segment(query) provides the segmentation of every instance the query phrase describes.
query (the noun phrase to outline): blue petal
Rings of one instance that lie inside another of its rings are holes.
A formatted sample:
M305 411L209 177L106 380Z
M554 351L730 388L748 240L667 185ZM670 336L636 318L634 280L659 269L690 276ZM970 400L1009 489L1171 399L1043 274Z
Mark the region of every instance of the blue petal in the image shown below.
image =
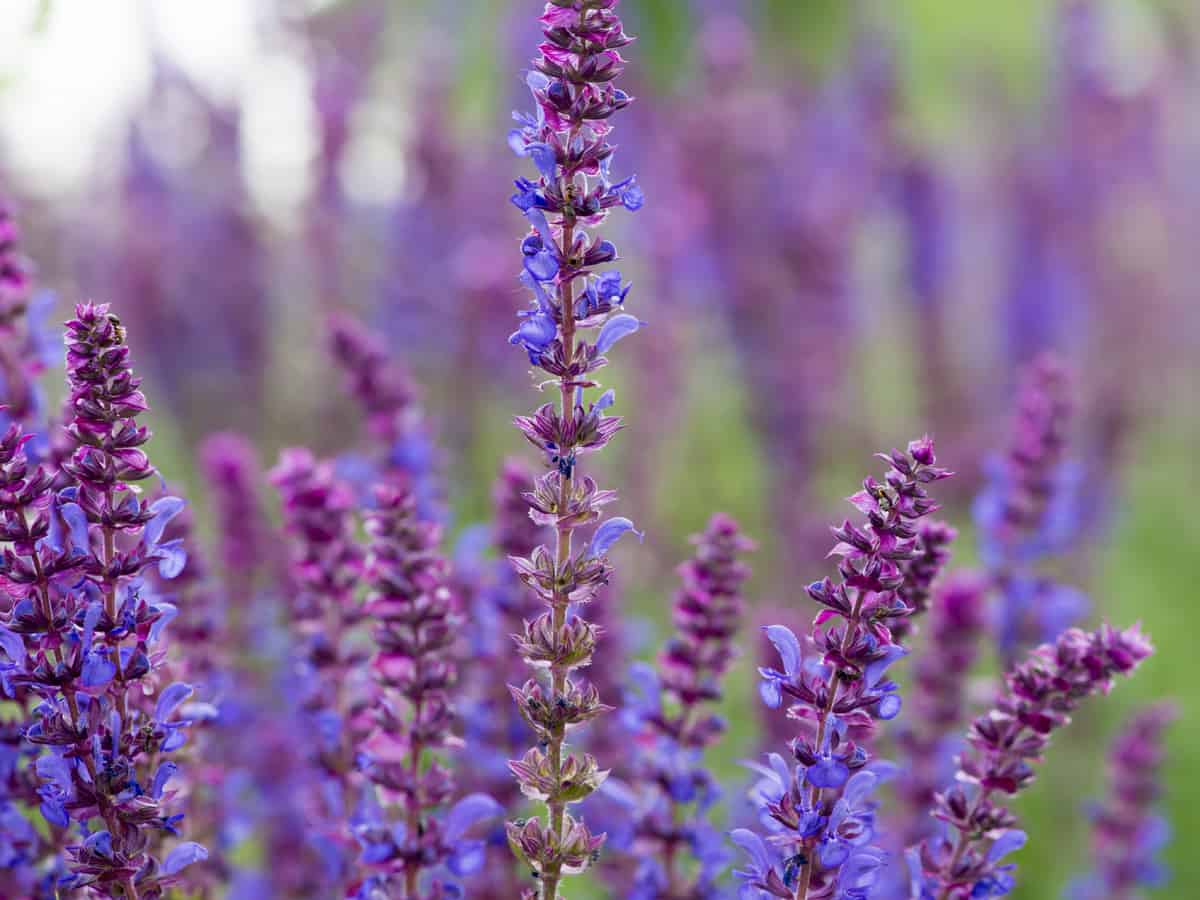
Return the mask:
M731 831L729 836L731 841L749 856L756 875L763 876L771 871L772 863L766 847L759 835L747 829L739 828Z
M800 666L802 655L800 643L793 631L787 627L782 625L764 626L764 631L779 654L786 674L790 677L794 676Z
M549 144L542 142L535 142L527 145L526 150L528 155L532 160L540 173L547 182L554 182L556 178L556 167L557 163L555 151Z
M447 842L452 843L458 840L471 826L484 819L501 815L504 811L503 807L489 795L482 793L475 793L462 798L456 803L447 814L443 824L444 835Z
M0 627L0 651L2 649L12 663L19 663L25 658L25 649L23 641L20 636L4 627Z
M598 398L593 407L594 410L601 411L612 407L615 402L615 391L612 389L608 389Z
M621 191L620 196L623 206L630 211L637 211L644 205L645 199L644 193L640 187L635 184L630 184L628 187Z
M523 129L512 129L507 136L507 141L509 146L517 156L525 157L527 154Z
M193 863L208 859L208 851L201 845L195 842L184 842L173 849L162 862L161 874L168 876L176 874Z
M155 556L158 560L157 570L160 576L168 581L180 575L185 567L188 557L183 545L183 539L178 539L157 545Z
M526 269L535 280L543 282L552 280L557 274L559 270L559 263L553 254L546 249L524 256L524 264Z
M600 353L605 353L619 340L639 330L642 324L636 317L625 313L614 316L603 324L596 342L596 350Z
M459 842L447 862L447 866L455 876L465 877L481 870L486 860L486 842L481 840Z
M181 682L174 682L163 690L156 704L154 717L157 722L165 722L168 716L182 703L194 693L191 685Z
M831 758L823 758L807 768L806 773L808 782L815 787L822 788L837 788L846 782L849 772L848 767L839 760Z
M996 862L1008 854L1022 848L1027 843L1027 833L1019 829L1009 829L994 841L987 854L988 862Z
M161 763L156 771L153 781L150 794L155 799L161 799L163 791L167 783L178 771L178 765L170 761L165 761Z
M89 546L88 525L86 516L81 507L74 503L63 503L58 506L58 511L69 530L73 550L77 552L87 552ZM62 549L60 546L55 549Z
M544 244L549 245L553 240L553 234L544 212L540 208L533 207L524 212L531 225L542 239Z
M55 799L47 798L40 803L39 808L44 818L51 824L61 828L66 828L69 823L69 818L64 804Z
M644 537L644 532L637 531L632 521L623 517L615 517L607 520L598 527L591 540L588 551L588 558L596 558L604 556L617 541L627 532L633 532L641 541Z
M772 709L777 709L782 703L782 692L780 684L778 680L773 678L766 678L759 683L759 689L760 697L765 705Z
M110 683L116 674L116 667L106 654L99 652L88 653L82 668L81 681L84 687L93 688L103 687Z
M864 670L864 679L867 686L874 686L882 677L888 667L901 658L907 655L908 651L897 645L890 645L886 650L884 656L867 664Z
M149 506L153 516L146 524L143 532L142 541L143 546L152 546L158 543L161 538L167 524L184 509L185 503L181 498L167 496L160 498Z
M876 718L886 721L893 719L900 713L902 706L902 701L899 695L893 694L888 694L879 701L876 708Z

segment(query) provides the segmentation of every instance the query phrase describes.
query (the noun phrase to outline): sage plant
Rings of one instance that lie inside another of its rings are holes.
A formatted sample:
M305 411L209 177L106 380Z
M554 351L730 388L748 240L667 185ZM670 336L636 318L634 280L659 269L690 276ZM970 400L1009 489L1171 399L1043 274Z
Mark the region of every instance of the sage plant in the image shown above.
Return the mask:
M586 404L584 391L598 386L590 375L607 363L606 352L642 324L622 309L629 290L616 271L597 272L597 268L617 258L616 246L592 232L613 208L640 209L644 196L632 177L613 182L609 119L632 100L612 83L622 70L621 48L630 43L615 9L618 0L550 0L541 18L545 40L526 80L535 100L535 114L517 116L519 127L509 134L510 147L535 165L537 180L519 178L513 201L532 227L521 246L524 265L521 280L534 296L511 340L525 351L531 365L547 373L560 399L516 420L518 427L543 456L550 470L538 478L527 498L534 521L554 528L554 547L538 546L529 557L513 558L519 576L548 608L526 625L517 639L518 651L535 671L549 676L512 688L519 710L537 735L537 744L511 766L526 796L546 805L547 819L516 820L508 824L510 845L538 882L541 900L555 900L563 877L584 870L593 862L604 840L566 810L595 791L607 775L593 756L572 754L565 746L565 733L608 710L594 687L574 672L590 663L598 632L580 613L610 577L609 549L634 523L613 517L599 525L584 548L574 545L575 532L599 520L601 508L616 498L577 470L581 456L602 449L621 425L619 418L605 415L615 400L611 391Z
M887 669L908 652L894 641L887 622L914 613L905 598L912 595L913 561L921 557L916 521L937 510L925 487L953 474L937 465L932 441L926 438L910 443L907 453L880 454L890 468L883 483L869 476L850 502L868 518L864 528L847 521L832 531L838 542L830 553L840 558L837 582L828 577L808 585L808 594L822 608L814 620L811 637L822 658L804 657L799 638L786 626L774 625L766 629L781 658L783 670L762 668L761 694L768 706L779 707L785 696L794 702L787 712L803 729L790 746L795 768L773 753L755 792L768 834L766 842L752 830L736 829L732 838L750 857L750 866L736 873L743 883L743 896L787 898L864 896L878 880L887 855L875 843L875 804L868 798L883 774L861 741L870 735L875 722L894 719L902 707L896 684L884 677Z
M1178 713L1171 703L1158 703L1141 710L1131 718L1113 742L1109 755L1109 795L1090 810L1092 822L1092 872L1070 884L1066 896L1071 900L1132 900L1144 896L1144 890L1163 886L1167 880L1167 870L1158 857L1170 836L1170 826L1156 808L1163 791L1160 771L1164 756L1163 740L1167 729Z
M1085 612L1087 602L1081 592L1044 573L1046 560L1067 551L1080 532L1079 469L1068 456L1073 408L1070 373L1055 357L1042 356L1029 367L1018 397L1013 432L1005 456L990 461L987 484L976 499L973 512L979 529L981 554L996 602L994 627L1002 661L1008 668L1027 648L1052 639Z
M1106 625L1092 633L1067 628L1053 644L1044 644L1006 675L1007 688L993 709L975 719L967 735L968 749L961 757L954 783L936 796L933 814L949 827L908 852L913 900L963 900L1008 894L1014 887L1013 865L1002 860L1025 844L1027 834L1016 827L1017 818L995 795L1016 795L1035 779L1032 763L1039 762L1053 732L1070 723L1070 713L1088 696L1108 693L1117 675L1129 675L1154 649L1136 626L1121 632Z
M184 867L208 855L198 843L181 842L160 858L155 834L178 835L181 818L170 783L179 768L170 755L186 742L188 721L177 714L193 688L184 682L162 683L164 656L158 642L177 609L144 589L143 573L153 566L164 579L180 574L187 556L178 541L164 540L165 527L184 505L174 497L143 501L134 485L156 473L142 448L151 435L135 418L147 408L139 380L130 369L124 329L106 305L78 304L66 334L71 433L77 446L63 470L73 483L51 495L52 476L17 453L7 453L4 580L19 596L3 629L5 653L13 664L4 681L30 690L42 700L24 736L41 751L35 763L41 812L67 856L59 887L114 898L152 900L180 881ZM9 432L9 447L17 451L25 441L19 432Z
M457 877L472 875L485 861L485 842L464 837L467 829L481 819L500 814L501 808L484 793L465 796L441 817L433 815L455 795L454 776L433 754L462 743L454 733L455 715L451 699L457 682L457 669L450 652L462 622L447 584L448 564L438 554L439 528L419 518L413 494L394 485L379 485L366 527L371 540L366 573L371 588L365 610L373 620L377 650L370 667L381 691L374 730L361 746L366 776L397 802L394 811L382 808L375 793L369 790L355 817L355 834L363 848L362 859L370 873L356 894L362 900L397 897L413 900L462 896L457 883L436 873L443 864Z
M722 698L721 681L737 654L734 638L743 617L742 586L751 573L740 557L754 547L731 517L715 514L704 532L691 538L696 554L678 568L683 585L676 594L672 612L677 632L659 654L657 668L636 664L631 673L636 699L627 701L622 715L630 722L634 758L631 781L624 795L634 831L631 849L638 862L633 887L626 895L633 900L719 897L718 877L730 860L721 835L708 819L721 793L716 777L704 767L703 753L724 735L726 723L710 709Z

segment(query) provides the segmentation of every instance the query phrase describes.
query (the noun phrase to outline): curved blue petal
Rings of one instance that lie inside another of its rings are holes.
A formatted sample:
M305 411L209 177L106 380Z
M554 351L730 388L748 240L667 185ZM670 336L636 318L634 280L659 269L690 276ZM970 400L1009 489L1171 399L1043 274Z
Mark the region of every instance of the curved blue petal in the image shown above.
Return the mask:
M447 814L443 824L443 828L446 840L451 843L455 842L472 826L481 820L501 815L504 811L503 807L489 795L482 793L473 793L459 800Z
M588 558L596 558L604 556L619 539L627 532L631 532L641 540L644 538L644 532L637 531L632 521L623 517L614 517L607 520L598 527L591 540L588 551Z
M621 313L609 319L601 328L596 343L596 350L600 353L605 353L616 343L623 338L639 330L643 324L635 317L629 314Z
M782 625L770 625L763 628L765 633L779 654L786 674L790 677L794 676L799 669L802 655L800 642L792 630Z
M200 844L188 841L173 848L163 861L161 870L162 874L168 876L176 874L193 863L208 859L208 851Z
M157 722L164 722L169 715L182 703L194 693L191 685L181 682L174 682L163 690L156 704L154 717Z

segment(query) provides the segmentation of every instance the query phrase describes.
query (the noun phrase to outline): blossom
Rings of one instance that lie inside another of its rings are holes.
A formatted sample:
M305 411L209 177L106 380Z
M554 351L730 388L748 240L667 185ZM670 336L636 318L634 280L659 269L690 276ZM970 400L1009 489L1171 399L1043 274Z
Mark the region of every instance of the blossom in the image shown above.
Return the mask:
M1162 744L1165 731L1178 714L1170 703L1159 703L1138 711L1115 738L1109 751L1109 795L1090 810L1092 825L1092 872L1069 885L1067 896L1071 900L1099 900L1103 898L1131 896L1142 888L1160 887L1167 881L1167 872L1158 855L1170 837L1170 826L1154 808L1162 792L1160 769L1164 754Z
M1006 690L993 709L974 720L967 734L968 749L962 755L954 783L936 796L933 814L948 826L944 835L931 836L908 855L914 881L914 897L955 899L1005 895L1013 888L1012 865L1001 860L1025 841L1014 814L994 798L998 794L1014 795L1028 786L1035 778L1032 763L1039 762L1053 732L1071 722L1069 713L1088 697L1109 692L1117 675L1130 675L1154 650L1136 626L1119 632L1106 624L1093 633L1069 628L1052 644L1042 645L1006 675Z
M538 179L518 178L513 203L523 212L531 230L521 241L521 281L533 296L509 342L522 348L531 363L557 382L560 406L545 405L533 416L517 418L518 429L543 453L549 468L527 496L534 522L554 528L554 548L542 545L512 560L519 578L546 607L515 634L519 654L536 672L549 675L511 688L519 713L537 735L538 745L510 764L524 794L546 804L548 817L508 822L508 844L526 869L534 871L542 900L555 900L562 877L590 866L604 841L565 809L597 790L608 775L590 755L578 756L564 750L565 732L606 712L597 688L572 674L591 662L599 630L579 615L612 574L608 551L625 532L638 533L630 519L618 516L599 524L585 550L573 549L574 532L598 522L601 507L616 498L576 471L580 454L602 449L621 422L605 413L612 395L585 406L584 390L598 386L591 375L607 363L606 353L642 325L622 309L629 290L621 288L620 274L595 271L618 257L614 244L591 232L615 206L636 211L645 200L633 178L613 182L610 176L614 147L608 141L612 116L632 101L613 81L622 71L621 48L629 44L612 0L550 0L541 17L544 39L526 81L535 102L535 114L518 114L507 142L518 156L531 160ZM599 329L594 340L583 337L591 329Z
M703 752L722 736L726 724L708 708L722 698L721 682L737 653L733 642L743 614L742 586L750 572L740 557L754 547L730 516L714 515L703 533L692 538L696 554L678 568L683 584L675 596L672 616L677 632L659 654L657 670L636 665L631 672L632 689L621 712L634 748L629 783L617 789L610 779L604 791L618 800L633 823L629 846L622 848L639 860L631 896L646 900L675 897L684 892L693 897L717 897L717 879L730 857L709 817L720 792L716 778L704 767Z
M932 441L926 438L910 443L907 451L878 454L890 467L883 483L868 476L862 490L847 499L868 519L863 528L847 520L832 530L837 542L830 554L840 558L837 581L827 577L808 586L808 595L822 607L813 622L811 640L821 665L806 664L801 641L790 628L774 624L765 631L778 651L783 669L761 668L763 698L770 706L792 701L787 714L804 728L790 746L797 766L791 770L773 758L771 769L763 770L771 787L753 791L770 844L779 849L781 867L761 856L754 840L738 839L755 863L739 877L760 896L835 896L849 898L864 895L881 875L885 854L875 846L874 803L867 798L886 772L872 761L865 743L875 722L895 718L901 707L896 684L886 677L887 670L909 652L894 641L887 622L908 617L918 610L908 602L922 596L939 565L925 558L943 537L927 531L932 548L923 551L916 522L938 509L924 487L953 474L937 466Z

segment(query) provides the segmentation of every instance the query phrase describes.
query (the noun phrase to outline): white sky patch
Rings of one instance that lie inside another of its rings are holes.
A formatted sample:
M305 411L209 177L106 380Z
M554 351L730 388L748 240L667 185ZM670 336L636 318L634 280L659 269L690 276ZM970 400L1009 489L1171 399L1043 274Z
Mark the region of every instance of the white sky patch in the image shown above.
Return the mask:
M254 200L269 216L291 220L306 196L310 186L311 170L317 151L314 115L311 99L311 78L304 66L294 58L279 53L260 57L249 70L242 97L245 174Z
M147 48L137 4L130 2L79 3L53 3L43 30L33 31L40 4L35 0L4 0L5 14L0 17L0 126L13 167L38 189L50 192L72 189L88 176L99 146L112 137L112 126L133 108L146 91L150 74Z

